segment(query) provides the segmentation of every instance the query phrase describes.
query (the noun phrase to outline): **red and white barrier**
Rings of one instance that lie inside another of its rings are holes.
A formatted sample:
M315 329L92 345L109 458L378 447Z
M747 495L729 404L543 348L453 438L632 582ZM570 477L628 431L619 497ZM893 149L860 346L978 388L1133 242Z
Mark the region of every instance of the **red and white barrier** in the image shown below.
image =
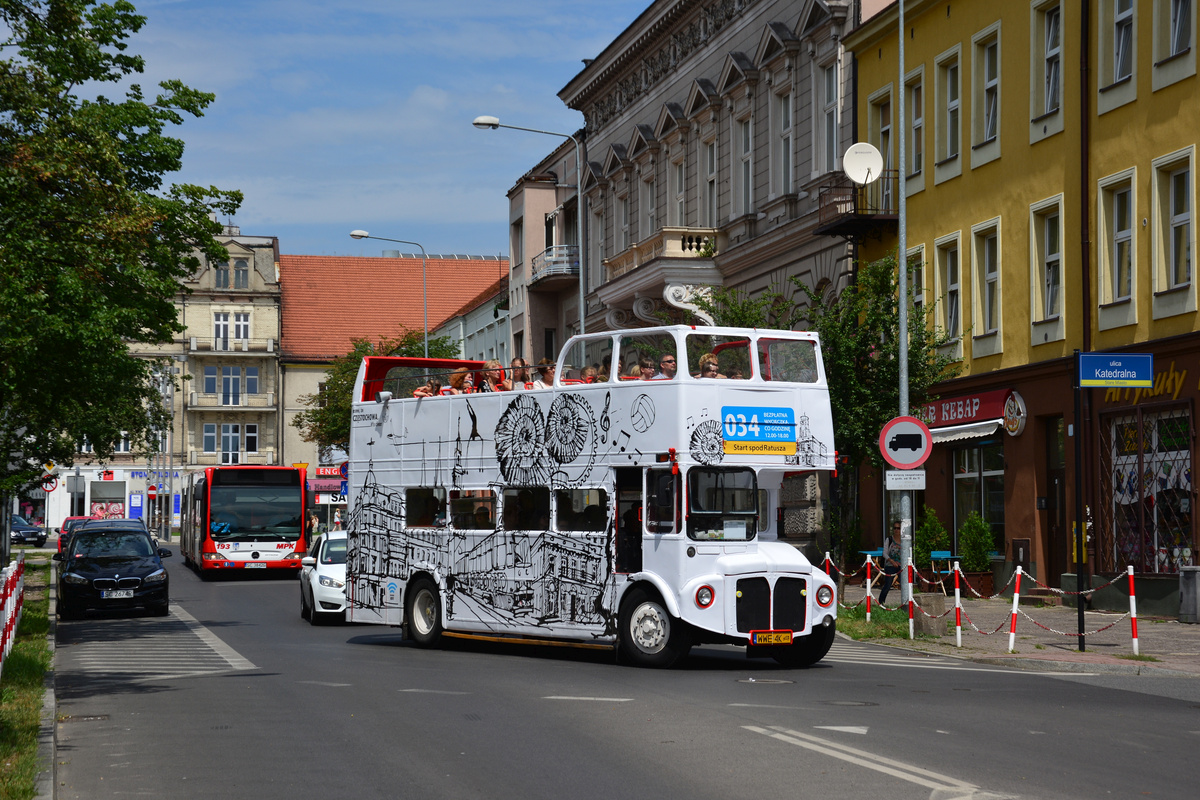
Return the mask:
M20 552L9 566L0 572L0 612L3 618L3 626L0 632L0 672L3 667L3 661L11 651L23 609L24 591L24 553Z
M956 629L956 648L962 648L962 612L959 577L959 561L954 561L954 577L955 587L954 591L955 601Z
M1132 640L1132 651L1134 656L1139 655L1139 644L1137 628L1136 602L1134 582L1134 576L1133 565L1128 565L1127 570L1129 585L1130 609Z
M1015 633L1018 610L1022 570L1021 566L1017 565L1015 573L1016 577L1015 582L1010 630L1008 652L1015 652Z

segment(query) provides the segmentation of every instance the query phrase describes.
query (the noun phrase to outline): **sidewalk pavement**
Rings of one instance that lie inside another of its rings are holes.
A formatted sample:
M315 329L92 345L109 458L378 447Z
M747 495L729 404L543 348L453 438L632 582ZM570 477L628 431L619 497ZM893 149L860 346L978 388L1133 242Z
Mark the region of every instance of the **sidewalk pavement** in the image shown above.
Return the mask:
M964 589L962 603L962 648L956 647L953 589L944 600L945 617L928 621L941 637L921 637L914 640L886 638L872 641L909 650L958 658L980 663L997 664L1026 669L1170 676L1200 677L1200 624L1182 624L1176 619L1138 615L1137 626L1140 658L1133 658L1132 625L1127 612L1085 611L1085 652L1079 652L1079 643L1078 634L1078 610L1071 606L1028 603L1033 598L1022 598L1018 611L1013 653L1009 652L1009 635L1013 607L1012 598L977 599ZM850 607L864 600L865 586L847 584L840 602ZM899 604L901 595L898 585L889 592L889 608ZM923 612L917 608L913 615L920 616ZM877 598L877 588L871 593Z

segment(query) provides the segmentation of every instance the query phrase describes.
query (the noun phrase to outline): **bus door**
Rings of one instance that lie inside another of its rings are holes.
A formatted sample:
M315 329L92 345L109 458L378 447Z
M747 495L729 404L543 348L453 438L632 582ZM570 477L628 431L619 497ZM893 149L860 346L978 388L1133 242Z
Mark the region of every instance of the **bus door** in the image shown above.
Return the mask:
M617 505L617 517L615 521L616 537L616 549L615 572L627 574L642 570L642 546L643 472L641 468L625 467L615 468L615 482Z

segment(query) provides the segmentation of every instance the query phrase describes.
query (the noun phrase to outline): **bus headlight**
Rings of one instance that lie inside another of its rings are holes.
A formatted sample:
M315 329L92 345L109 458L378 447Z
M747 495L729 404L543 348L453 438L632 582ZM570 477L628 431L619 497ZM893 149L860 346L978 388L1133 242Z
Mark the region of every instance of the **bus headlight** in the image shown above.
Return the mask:
M229 560L224 555L217 553L206 552L202 554L202 560L207 561L224 561Z
M715 591L711 586L705 585L696 590L695 601L698 607L704 609L708 608L713 604L715 597Z
M816 597L818 604L822 607L827 607L832 603L834 595L833 589L827 585L822 585L817 588Z
M283 560L291 560L302 559L306 555L306 551L302 550L297 550L283 555Z

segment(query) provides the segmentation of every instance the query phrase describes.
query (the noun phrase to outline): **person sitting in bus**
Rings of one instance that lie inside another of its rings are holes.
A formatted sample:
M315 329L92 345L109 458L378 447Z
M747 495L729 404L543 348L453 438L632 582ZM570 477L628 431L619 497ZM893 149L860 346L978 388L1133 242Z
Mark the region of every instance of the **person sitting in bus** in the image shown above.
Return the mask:
M739 368L735 367L730 370L730 372L727 378L739 380L744 379L743 371Z
M474 512L474 528L478 530L488 530L494 527L492 522L490 513L487 507L483 506L478 506Z
M511 362L511 371L510 384L512 388L525 388L524 384L531 383L528 361L521 357L514 357Z
M512 389L512 383L505 379L503 367L499 361L494 359L486 362L482 374L482 379L477 389L478 392L484 392L507 391Z
M651 380L654 376L654 360L648 356L642 356L634 368L637 372L637 376L642 380ZM633 369L630 374L634 374Z
M549 358L542 358L536 368L541 378L533 383L533 389L543 389L553 387L556 365Z
M428 382L423 386L419 387L413 391L413 396L417 398L438 396L441 393L442 387L441 381L436 378L430 378Z
M442 394L449 394L454 395L470 393L469 376L469 369L466 367L460 367L451 372L448 378L448 386L442 390Z
M720 374L719 368L718 357L712 353L707 353L699 358L699 373L695 376L698 378L716 378L725 379L725 375Z
M665 353L660 360L660 368L658 373L653 376L653 379L660 380L669 380L674 378L677 371L677 364L675 356L670 353Z
M580 379L586 383L593 383L597 381L598 370L593 367L585 367L580 372Z
M582 514L582 523L580 529L587 531L603 531L605 527L605 511L598 505L593 504L586 506Z

